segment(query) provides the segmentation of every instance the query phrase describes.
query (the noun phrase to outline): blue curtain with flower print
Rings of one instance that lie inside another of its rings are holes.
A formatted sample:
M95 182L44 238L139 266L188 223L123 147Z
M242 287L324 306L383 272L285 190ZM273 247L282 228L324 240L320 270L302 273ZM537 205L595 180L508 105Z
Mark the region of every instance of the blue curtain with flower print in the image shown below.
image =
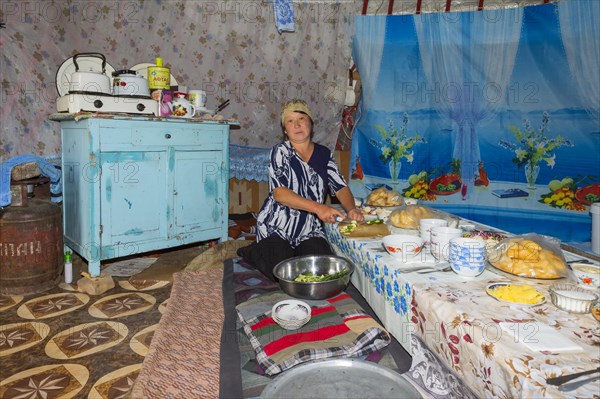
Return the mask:
M598 119L600 40L597 0L572 0L559 3L490 11L385 17L385 21L363 16L357 17L353 54L367 96L363 97L352 143L350 186L357 197L366 197L373 188L384 185L423 203L515 233L536 232L552 235L569 242L589 242L591 219L588 206L600 200L600 123ZM378 36L371 34L373 25L380 27Z

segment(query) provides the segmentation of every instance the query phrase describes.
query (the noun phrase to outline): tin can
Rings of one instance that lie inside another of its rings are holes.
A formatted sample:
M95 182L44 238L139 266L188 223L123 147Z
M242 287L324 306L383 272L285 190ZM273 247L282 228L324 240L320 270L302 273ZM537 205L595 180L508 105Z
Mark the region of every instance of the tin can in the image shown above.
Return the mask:
M157 57L155 66L149 66L147 73L148 83L148 87L152 93L153 90L170 90L170 69L162 66L163 62L161 58Z

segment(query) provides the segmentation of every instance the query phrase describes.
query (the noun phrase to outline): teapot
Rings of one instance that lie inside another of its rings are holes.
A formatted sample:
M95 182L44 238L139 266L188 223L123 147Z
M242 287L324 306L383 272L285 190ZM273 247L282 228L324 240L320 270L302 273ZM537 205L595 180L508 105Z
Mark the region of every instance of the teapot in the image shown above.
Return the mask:
M180 117L185 118L191 118L195 115L196 109L193 104L192 104L184 97L176 97L170 104L171 112L172 116Z
M130 70L119 70L112 73L113 79L113 94L116 96L122 95L133 96L138 96L149 97L150 95L148 87L148 81L136 71Z
M112 94L112 90L110 78L106 73L106 60L104 55L100 53L79 53L72 56L72 61L75 68L75 72L71 74L71 77L69 87L69 93L92 92L96 92L108 94ZM86 71L80 70L77 60L80 57L93 57L102 59L102 71Z

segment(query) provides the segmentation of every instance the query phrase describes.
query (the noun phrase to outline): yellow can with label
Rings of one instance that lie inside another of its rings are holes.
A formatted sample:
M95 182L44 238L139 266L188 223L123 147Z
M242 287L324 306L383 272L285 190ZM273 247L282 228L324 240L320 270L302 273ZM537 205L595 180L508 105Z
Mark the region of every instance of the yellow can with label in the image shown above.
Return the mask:
M151 91L154 90L170 90L170 69L161 65L163 65L162 58L156 57L156 66L149 66L147 75L148 81L148 87Z

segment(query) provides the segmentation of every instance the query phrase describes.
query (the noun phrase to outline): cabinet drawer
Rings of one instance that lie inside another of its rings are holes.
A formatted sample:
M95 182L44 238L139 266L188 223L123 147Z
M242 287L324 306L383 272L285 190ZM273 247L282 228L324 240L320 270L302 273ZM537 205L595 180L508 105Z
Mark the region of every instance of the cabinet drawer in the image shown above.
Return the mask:
M165 146L186 145L195 146L202 145L218 145L219 148L223 143L223 133L222 129L217 129L179 128L164 126L166 127L138 128L132 129L131 136L131 143L134 145L155 146Z
M223 144L227 138L224 133L228 130L226 126L216 125L184 125L180 123L161 123L163 124L143 125L138 125L120 129L112 128L103 129L100 135L100 140L101 144L104 149L111 148L117 145L131 146L134 148L141 146L145 147L152 146L177 146L181 145L190 146L200 146L206 149L221 149Z

